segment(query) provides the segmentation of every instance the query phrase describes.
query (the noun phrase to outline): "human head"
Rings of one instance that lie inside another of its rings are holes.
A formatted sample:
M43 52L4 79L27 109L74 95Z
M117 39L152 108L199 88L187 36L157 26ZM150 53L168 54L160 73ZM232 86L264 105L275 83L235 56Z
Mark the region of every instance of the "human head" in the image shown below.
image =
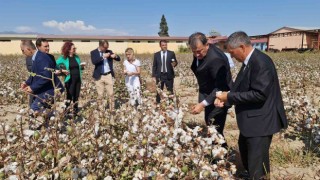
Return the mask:
M165 40L160 40L159 44L162 51L167 51L167 41Z
M100 51L106 52L104 51L108 50L109 46L109 44L107 40L99 40L99 47Z
M38 50L45 53L49 53L49 45L48 41L44 38L38 38L36 41L36 46Z
M28 57L34 56L33 55L36 50L36 47L32 41L33 40L22 40L20 46L22 53Z
M125 55L127 59L127 60L132 61L130 60L134 60L134 50L131 48L127 48L125 51Z
M189 38L188 43L193 53L193 55L199 59L203 59L207 54L209 47L209 45L206 37L203 33L199 32L196 32L189 36Z
M63 58L67 58L70 54L71 55L75 54L76 48L72 42L70 41L66 41L62 47L61 52L61 54L65 57Z
M240 62L244 62L246 58L251 51L253 47L252 48L251 42L249 37L245 32L241 31L237 31L237 32L232 33L228 38L226 42L227 47L227 51L231 54L230 55Z

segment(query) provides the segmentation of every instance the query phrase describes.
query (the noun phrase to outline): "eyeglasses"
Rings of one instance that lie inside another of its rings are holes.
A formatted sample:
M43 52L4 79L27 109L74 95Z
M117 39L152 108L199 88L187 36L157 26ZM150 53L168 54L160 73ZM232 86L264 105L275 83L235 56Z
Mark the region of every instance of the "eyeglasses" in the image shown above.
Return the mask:
M72 50L76 50L78 48L72 48Z

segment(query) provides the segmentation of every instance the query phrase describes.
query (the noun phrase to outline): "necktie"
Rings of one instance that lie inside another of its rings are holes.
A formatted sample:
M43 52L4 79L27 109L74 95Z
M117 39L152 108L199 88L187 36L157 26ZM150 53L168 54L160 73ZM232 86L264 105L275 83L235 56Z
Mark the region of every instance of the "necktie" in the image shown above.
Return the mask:
M166 64L165 61L166 63L165 58L165 52L163 52L162 65L162 72L165 73L166 71L166 67L165 69Z
M246 65L245 66L244 62L239 72L233 85L230 91L235 91L237 87L238 87L240 83L243 78L244 73Z
M197 67L198 67L203 63L203 59L201 60L197 59L198 62Z

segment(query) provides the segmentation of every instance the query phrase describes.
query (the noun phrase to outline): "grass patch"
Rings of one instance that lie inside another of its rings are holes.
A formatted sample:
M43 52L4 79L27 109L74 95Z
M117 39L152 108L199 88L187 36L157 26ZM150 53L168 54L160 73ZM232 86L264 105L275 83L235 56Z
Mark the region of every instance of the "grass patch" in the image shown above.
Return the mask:
M319 158L316 153L315 153L311 151L307 151L300 148L296 148L296 149L291 147L288 142L281 142L271 148L270 153L270 157L271 161L274 166L288 167L290 164L290 166L299 167L306 167L311 165L315 163L315 162L319 162Z

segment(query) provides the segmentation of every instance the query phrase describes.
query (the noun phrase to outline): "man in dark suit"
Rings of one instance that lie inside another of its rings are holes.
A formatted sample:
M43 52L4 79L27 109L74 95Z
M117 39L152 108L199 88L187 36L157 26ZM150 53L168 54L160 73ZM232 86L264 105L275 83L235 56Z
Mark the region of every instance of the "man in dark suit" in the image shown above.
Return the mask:
M161 51L155 53L154 55L152 73L153 80L156 84L157 88L160 82L160 89L163 90L165 85L168 91L172 94L173 94L173 87L175 74L174 73L174 69L177 65L178 63L174 52L169 50L167 50L167 41L165 40L160 40L159 44L160 44ZM156 100L157 103L160 103L160 97L159 93L157 93Z
M191 68L197 79L199 87L199 103L191 108L191 113L196 114L200 113L205 108L205 121L207 125L215 125L219 133L223 135L223 131L226 119L227 111L228 108L225 107L221 108L216 108L213 104L215 99L215 95L217 91L228 91L230 88L232 82L230 69L227 58L223 52L218 48L214 45L209 45L206 36L202 33L198 32L193 34L189 37L189 45L193 53L194 58L192 63ZM226 147L226 144L223 145Z
M102 107L106 107L106 104L104 100L107 99L102 95L107 94L108 96L109 106L110 110L113 110L114 104L113 82L114 73L113 66L113 60L117 61L121 60L119 56L107 48L109 48L109 44L107 40L100 40L99 43L99 47L96 49L92 50L90 54L91 56L91 60L92 62L95 66L93 74L93 77L95 81L96 87L98 94L98 98ZM106 94L105 92L106 89Z
M287 122L282 99L278 77L273 61L269 56L252 47L250 40L246 33L240 31L230 35L227 41L228 52L241 63L244 63L240 71L230 92L218 92L217 97L221 102L216 101L215 104L220 107L225 103L234 104L237 118L237 121L240 132L238 143L242 161L245 168L248 172L251 179L267 178L270 171L269 150L273 134L277 133L283 128L287 128Z
M37 112L41 112L44 108L49 108L51 103L53 102L54 88L51 80L52 76L52 72L46 69L47 68L55 69L55 65L48 55L42 52L37 50L35 46L31 40L23 40L20 45L22 53L28 57L31 57L32 62L33 60L31 71L35 75L31 75L26 81L21 84L21 89L26 92L34 95L33 101L31 105L31 109L37 114ZM60 88L61 92L63 91L63 86L59 79L54 74L54 81L57 88Z
M44 38L38 38L36 41L36 46L38 50L42 52L47 54L53 62L56 67L56 63L55 58L52 54L49 54L49 49L50 51L48 40Z
M53 55L49 54L49 44L47 40L43 38L38 38L36 41L36 46L38 50L42 52L47 54L53 62L54 64L55 67L56 65L55 57ZM26 64L28 72L32 72L32 66L33 62L32 57L28 57L27 55L26 60ZM29 98L29 106L30 108L33 101L33 95L30 95ZM55 72L57 75L60 74L60 71L56 70L56 72Z

